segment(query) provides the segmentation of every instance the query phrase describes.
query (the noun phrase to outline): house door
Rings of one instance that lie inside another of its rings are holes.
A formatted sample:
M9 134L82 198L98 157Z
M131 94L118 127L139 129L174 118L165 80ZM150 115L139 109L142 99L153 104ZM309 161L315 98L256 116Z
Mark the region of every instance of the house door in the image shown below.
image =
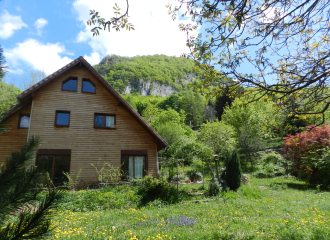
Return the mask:
M63 172L69 172L70 170L70 155L38 155L37 162L37 166L42 168L43 169L47 172L48 172L50 178L55 186L62 186L64 181L68 181Z

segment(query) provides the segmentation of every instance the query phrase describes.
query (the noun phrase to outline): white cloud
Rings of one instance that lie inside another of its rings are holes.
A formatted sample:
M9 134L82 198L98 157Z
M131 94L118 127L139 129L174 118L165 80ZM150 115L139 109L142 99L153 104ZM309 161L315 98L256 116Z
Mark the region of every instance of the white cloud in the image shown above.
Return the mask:
M0 38L2 39L6 39L12 36L16 30L19 30L24 27L27 27L27 25L22 21L21 16L17 16L11 15L7 12L9 11L4 10L2 15L0 17Z
M101 60L99 53L95 52L93 52L90 56L84 55L85 60L91 64L92 65L99 64Z
M16 44L16 47L9 49L5 49L4 54L9 66L13 69L17 69L22 66L27 65L33 69L43 71L47 74L51 74L61 68L73 60L65 56L64 57L60 56L63 54L67 54L67 52L64 45L57 43L54 44L50 43L44 44L34 39L28 39L23 42Z
M39 19L35 21L34 25L35 25L37 31L37 35L41 36L42 32L42 28L49 23L48 22L47 20L43 18L39 18Z
M91 27L86 25L86 21L90 18L89 11L94 9L99 12L102 17L109 19L113 14L114 1L110 1L94 0L95 1L85 0L76 0L73 4L74 9L78 15L77 19L82 22L84 29L77 35L77 42L88 42L94 53L98 53L102 56L109 54L115 54L123 56L149 55L158 54L165 54L171 56L179 56L183 53L190 52L186 45L186 33L180 31L178 27L179 23L189 23L189 20L178 20L173 21L167 13L166 4L169 3L178 4L173 0L138 0L130 1L129 10L129 22L135 26L135 31L121 30L119 33L112 29L110 33L107 31L101 31L99 36L93 37L90 31ZM117 2L124 12L126 8L126 1L120 0ZM197 30L193 35L197 36Z

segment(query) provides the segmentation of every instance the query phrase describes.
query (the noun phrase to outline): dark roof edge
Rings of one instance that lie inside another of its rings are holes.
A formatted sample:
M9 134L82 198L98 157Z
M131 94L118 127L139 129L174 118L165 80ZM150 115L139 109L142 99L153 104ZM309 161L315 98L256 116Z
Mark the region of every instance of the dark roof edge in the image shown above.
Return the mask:
M28 96L56 78L56 77L77 64L82 63L100 80L103 84L125 107L140 123L155 139L155 141L159 147L158 151L168 146L168 145L164 139L145 121L127 102L104 78L81 56L47 77L34 85L27 89L17 96L18 100L22 100ZM13 108L1 116L4 118L2 120L6 119L12 115L27 104L21 104Z

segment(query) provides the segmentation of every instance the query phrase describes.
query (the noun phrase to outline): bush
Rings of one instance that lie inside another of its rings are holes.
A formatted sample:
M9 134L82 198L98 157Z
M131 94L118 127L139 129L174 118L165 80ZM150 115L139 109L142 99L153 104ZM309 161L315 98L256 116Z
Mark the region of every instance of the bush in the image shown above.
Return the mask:
M171 184L166 181L161 179L157 179L150 176L146 176L141 180L137 182L138 184L138 189L137 193L141 196L141 203L144 204L151 202L157 199L161 200L168 203L173 203L177 201L178 200L178 196L176 191Z
M223 189L221 185L216 181L212 181L209 183L208 190L207 194L210 196L214 196L219 194L222 190Z
M201 181L203 177L203 174L194 169L192 170L189 172L188 171L188 175L191 181L198 180L196 181Z
M240 161L238 156L237 151L234 151L226 161L225 163L226 165L226 182L230 190L234 190L235 191L240 187L241 183L242 169L241 171Z
M183 176L179 174L180 175L177 175L173 176L172 181L177 182L181 182L179 181L184 180L184 177Z
M261 152L259 155L260 159L262 164L267 164L271 163L274 164L278 164L283 161L281 154L278 153L274 151L272 151L268 153L266 152Z
M306 127L307 131L293 135L289 135L285 139L284 151L286 152L285 158L292 163L293 171L299 172L298 176L306 180L310 183L315 184L321 184L323 181L322 177L323 175L327 176L326 170L321 169L327 169L329 160L328 159L327 147L330 147L330 127L325 125L326 126L320 127L312 126Z
M321 150L322 154L320 157L319 154L314 154L317 156L313 158L311 158L311 169L314 169L312 173L310 176L309 181L313 183L320 184L323 189L325 189L330 190L330 176L329 172L330 168L330 148L326 146L326 148Z

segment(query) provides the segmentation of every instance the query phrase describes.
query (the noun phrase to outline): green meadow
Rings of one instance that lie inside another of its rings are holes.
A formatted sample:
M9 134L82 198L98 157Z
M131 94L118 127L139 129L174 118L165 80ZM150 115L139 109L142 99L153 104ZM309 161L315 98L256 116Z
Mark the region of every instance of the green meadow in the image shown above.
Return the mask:
M66 192L60 208L54 215L53 222L55 227L49 239L201 239L297 239L301 240L308 239L330 239L330 193L320 191L292 177L281 176L283 177L258 179L251 177L250 184L243 185L237 192L225 191L215 197L210 197L206 195L202 184L185 184L179 185L180 199L174 204L166 204L160 200L156 200L143 206L139 205L140 196L137 194L136 187L128 185L96 189Z

